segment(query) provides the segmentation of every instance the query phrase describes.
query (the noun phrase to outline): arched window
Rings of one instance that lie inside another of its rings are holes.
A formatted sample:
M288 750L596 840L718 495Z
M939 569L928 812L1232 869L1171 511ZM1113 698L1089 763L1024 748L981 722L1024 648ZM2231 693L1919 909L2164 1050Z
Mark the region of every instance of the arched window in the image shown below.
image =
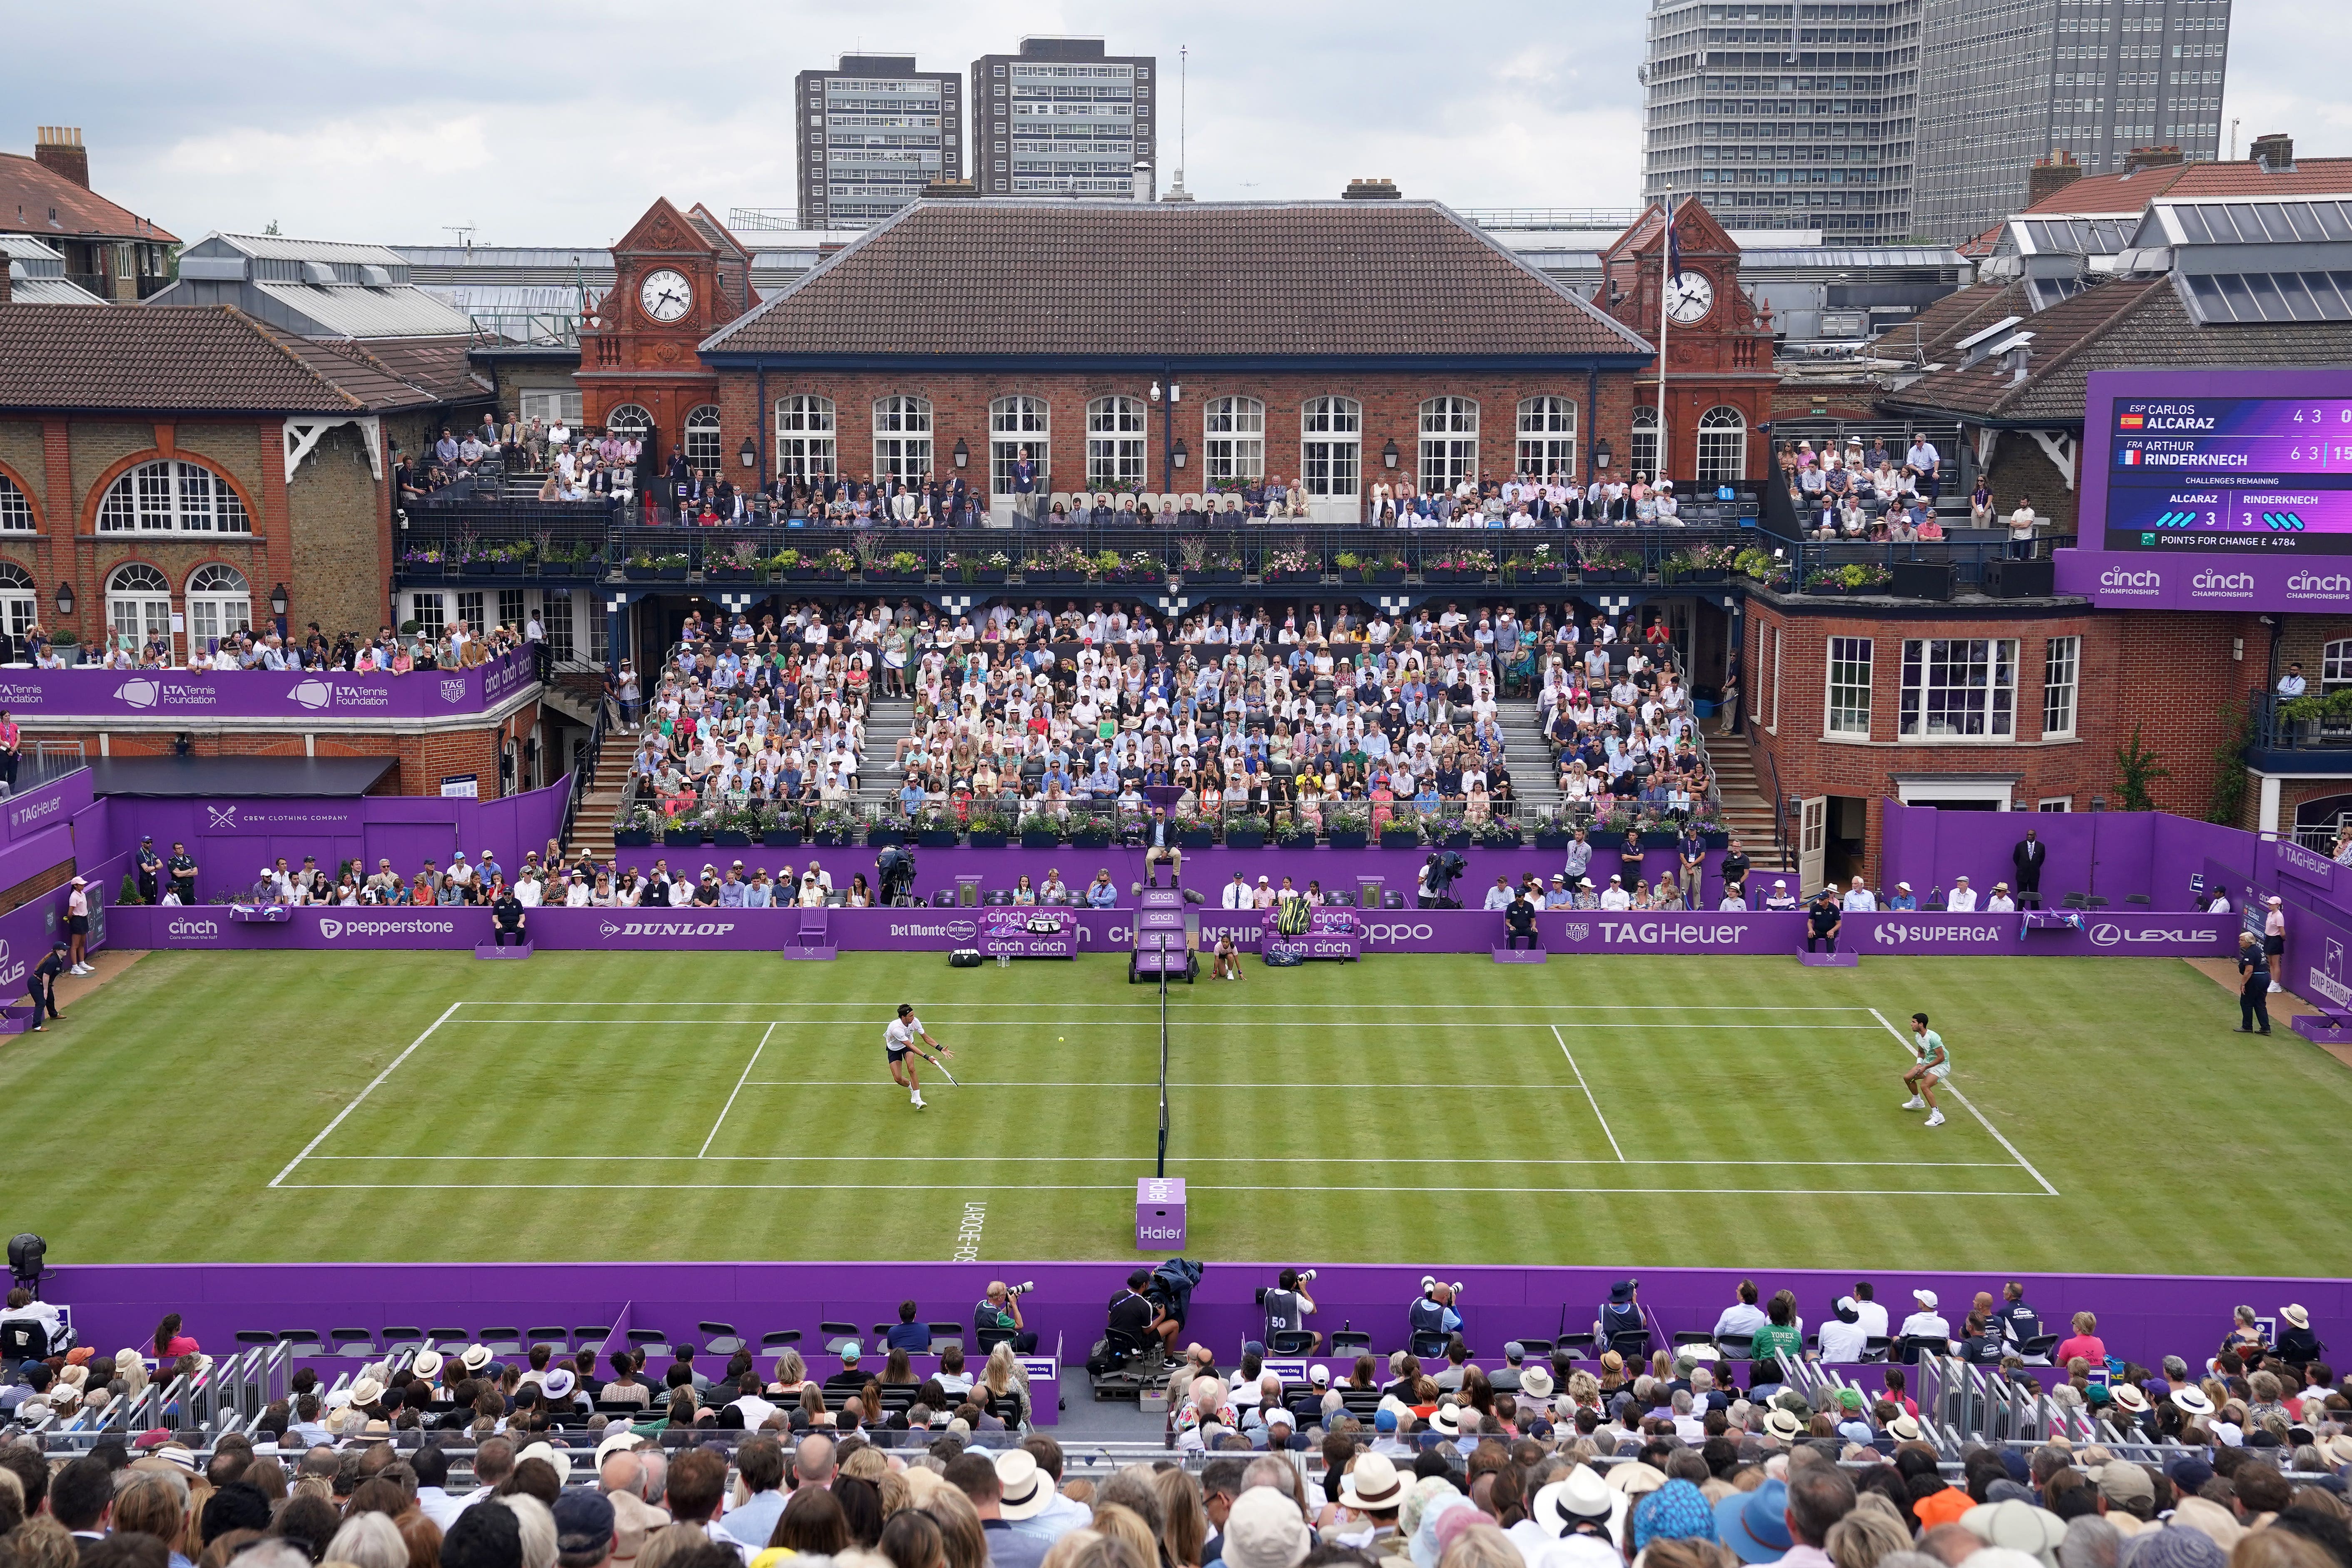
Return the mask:
M1045 399L1020 394L994 398L990 406L990 448L991 491L993 496L1013 495L1013 467L1025 452L1034 465L1038 490L1046 490L1049 462L1050 409Z
M1478 467L1479 405L1475 400L1455 396L1437 396L1420 405L1420 442L1418 480L1424 492L1434 486L1450 489L1463 480L1475 479Z
M1718 405L1706 411L1698 421L1696 478L1702 483L1723 483L1742 480L1746 475L1747 428L1740 410L1726 405Z
M929 400L919 396L891 395L877 399L873 405L874 474L877 480L888 476L911 484L928 479L932 468L933 408Z
M1577 404L1562 396L1544 395L1524 399L1517 405L1517 434L1516 465L1518 472L1541 480L1555 475L1572 479L1576 472Z
M1657 411L1654 406L1636 406L1632 416L1630 464L1631 470L1654 479L1659 473L1659 424Z
M202 647L208 651L215 647L220 639L237 632L252 628L250 587L245 576L231 566L215 563L198 567L187 581L185 595L187 627L192 647Z
M719 412L716 405L704 405L690 410L685 422L685 452L688 465L698 471L715 470L720 464L720 426Z
M7 474L0 472L0 531L32 531L36 528L30 500Z
M831 400L813 395L798 395L780 398L776 405L776 473L781 478L807 484L837 472L835 408Z
M2328 642L2324 646L2321 674L2324 688L2352 683L2352 638Z
M640 405L632 403L620 405L607 413L606 428L613 437L644 441L653 424L651 414Z
M1309 399L1302 407L1301 479L1312 500L1354 500L1360 492L1361 405L1355 399L1340 396L1325 396Z
M1139 487L1144 482L1147 428L1144 403L1139 398L1110 395L1094 400L1088 404L1087 457L1088 487L1097 490Z
M38 621L37 590L29 574L13 563L0 562L0 629L12 638L22 639Z
M97 524L100 532L189 532L248 534L251 522L236 492L226 481L198 463L171 458L140 465L119 477L101 500Z
M1210 398L1204 405L1204 476L1209 480L1244 480L1263 478L1265 471L1265 405L1257 399L1239 396Z
M172 601L168 580L152 565L135 562L124 564L112 572L106 584L107 625L117 642L136 648L151 637L169 639Z

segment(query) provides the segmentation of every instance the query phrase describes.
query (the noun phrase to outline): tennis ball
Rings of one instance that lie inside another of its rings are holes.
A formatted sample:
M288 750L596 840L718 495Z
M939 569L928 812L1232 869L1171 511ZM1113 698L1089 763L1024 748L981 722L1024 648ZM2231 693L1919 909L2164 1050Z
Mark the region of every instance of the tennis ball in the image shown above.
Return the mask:
M1066 1043L1066 1037L1057 1037L1057 1043Z

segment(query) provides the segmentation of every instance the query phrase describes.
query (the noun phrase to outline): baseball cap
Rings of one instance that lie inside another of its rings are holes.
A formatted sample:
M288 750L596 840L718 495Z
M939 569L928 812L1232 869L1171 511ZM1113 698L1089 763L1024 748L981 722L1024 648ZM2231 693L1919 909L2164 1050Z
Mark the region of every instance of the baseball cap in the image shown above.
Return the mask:
M1933 1290L1922 1289L1912 1291L1914 1298L1928 1309L1933 1310L1937 1306L1937 1296Z
M615 1532L615 1512L613 1505L601 1491L585 1487L561 1491L555 1501L553 1511L559 1555L601 1559Z
M1318 1363L1309 1369L1308 1381L1316 1386L1324 1386L1329 1384L1332 1373L1328 1366Z

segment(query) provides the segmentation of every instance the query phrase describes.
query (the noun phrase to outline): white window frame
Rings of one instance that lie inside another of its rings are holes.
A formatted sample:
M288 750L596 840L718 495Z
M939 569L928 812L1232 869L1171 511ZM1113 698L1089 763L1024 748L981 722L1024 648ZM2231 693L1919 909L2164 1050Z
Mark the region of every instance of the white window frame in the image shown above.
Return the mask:
M1517 405L1517 471L1540 480L1558 475L1572 481L1577 473L1578 405L1571 399L1552 394L1522 399Z
M2323 649L2321 670L2323 687L2352 684L2352 638L2326 642Z
M1265 472L1265 405L1260 400L1248 396L1228 395L1207 399L1202 409L1203 479L1212 481L1244 481L1263 479Z
M1301 406L1301 480L1311 500L1318 501L1356 501L1361 494L1361 404L1355 399L1334 395L1310 398Z
M683 448L688 466L698 473L718 471L723 465L720 412L716 405L702 405L690 409L685 420Z
M2035 809L2038 814L2070 814L2073 809L2073 795L2043 797L2037 801Z
M1476 399L1445 394L1424 400L1419 406L1419 437L1416 482L1424 494L1435 484L1450 490L1465 479L1475 480L1479 473L1478 441L1480 426L1480 405Z
M173 598L168 580L152 563L131 562L121 564L108 574L105 589L106 620L109 637L118 643L127 637L134 651L154 634L170 637Z
M236 632L252 630L252 595L249 581L236 567L221 563L206 563L192 571L184 587L185 622L190 648L204 647L209 651L218 641Z
M1897 739L1911 743L1948 744L2007 744L2015 741L2019 644L2016 638L1906 638L1903 645ZM1957 670L1964 678L1957 683L1947 678ZM1940 670L1947 679L1934 679Z
M1144 399L1116 394L1089 401L1087 415L1087 481L1090 490L1108 491L1140 487L1145 481L1149 443L1148 415Z
M1025 394L1011 394L993 399L990 407L990 481L992 497L1013 497L1013 471L1024 447L1031 453L1038 490L1046 490L1051 427L1051 405L1046 398Z
M774 407L776 436L775 472L779 478L805 485L838 473L837 425L836 409L831 399L813 395L794 394L777 398Z
M418 623L421 636L436 640L448 626L446 600L443 592L438 590L415 590L409 594L411 614L405 618Z
M1697 424L1695 479L1700 484L1735 483L1745 479L1748 429L1744 416L1738 408L1718 405L1702 415Z
M1825 735L1837 738L1868 740L1870 736L1874 647L1873 638L1832 636L1825 643Z
M889 395L876 400L873 405L874 456L873 476L877 481L889 477L912 485L927 479L932 473L934 412L929 399L909 395Z
M642 442L651 435L654 421L649 411L634 403L625 403L608 411L605 422L606 432L618 438L633 438Z
M0 473L0 531L31 532L36 531L36 523L29 497L8 474Z
M23 639L39 620L38 589L29 574L22 567L11 562L0 562L0 629L14 638Z
M1780 679L1784 666L1784 644L1782 628L1776 626L1772 632L1772 670L1769 732L1777 736Z
M583 416L583 395L580 392L551 388L524 389L519 393L517 407L520 417L526 422L536 417L550 426L560 421L575 429L582 426Z
M2049 637L2045 648L2042 733L2045 739L2071 739L2077 733L2080 692L2081 639L2079 636Z
M1629 435L1629 471L1654 479L1658 473L1659 427L1657 410L1654 406L1642 405L1633 411Z
M122 473L108 489L98 510L98 531L102 533L250 535L252 521L233 485L209 467L182 458L144 462Z

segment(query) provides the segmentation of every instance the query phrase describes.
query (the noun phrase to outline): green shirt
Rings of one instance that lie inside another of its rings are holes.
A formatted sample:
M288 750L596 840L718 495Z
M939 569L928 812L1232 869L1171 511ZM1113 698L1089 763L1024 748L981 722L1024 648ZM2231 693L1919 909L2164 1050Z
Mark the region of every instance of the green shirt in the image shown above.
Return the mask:
M1922 1066L1948 1067L1950 1063L1948 1052L1938 1034L1931 1029L1913 1037L1912 1046Z
M1802 1337L1794 1326L1768 1323L1755 1331L1751 1344L1751 1359L1760 1362L1769 1358L1791 1362L1801 1359Z

